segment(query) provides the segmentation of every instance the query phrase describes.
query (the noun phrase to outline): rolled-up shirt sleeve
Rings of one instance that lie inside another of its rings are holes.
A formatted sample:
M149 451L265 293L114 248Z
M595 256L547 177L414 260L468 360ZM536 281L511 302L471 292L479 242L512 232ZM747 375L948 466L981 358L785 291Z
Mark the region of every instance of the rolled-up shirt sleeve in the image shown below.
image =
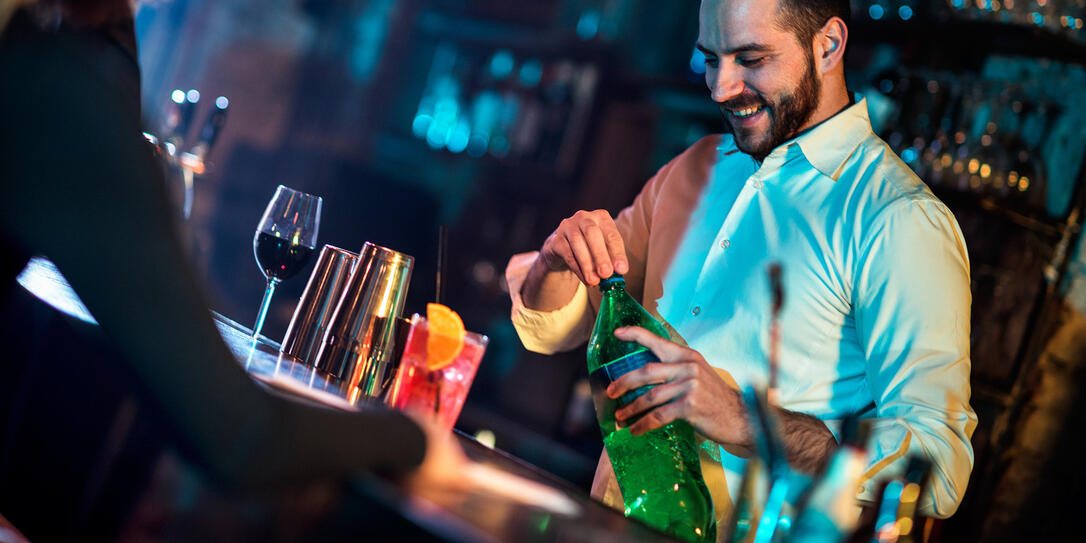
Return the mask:
M585 285L579 283L575 295L564 307L551 311L538 311L525 307L520 292L539 251L515 254L507 265L505 275L512 302L511 320L525 348L541 354L550 354L572 350L588 340L594 324L599 299L592 300ZM625 276L628 292L640 301L642 297L652 216L658 195L674 161L663 167L643 188L631 205L619 212L615 218L615 225L624 242L629 269Z
M869 481L902 471L908 455L920 453L932 461L933 469L925 494L921 499L921 512L927 516L948 517L956 511L967 485L973 463L973 453L970 438L978 420L969 403L970 391L969 372L970 302L969 263L963 236L949 209L936 200L920 198L900 201L881 212L865 235L856 260L853 305L856 327L867 358L867 379L877 410L869 451L869 465L859 499L872 501L878 485Z
M514 255L507 266L505 275L512 301L511 320L525 348L531 351L548 355L573 349L588 339L593 325L594 314L591 310L587 289L583 284L578 283L578 288L570 302L558 309L551 311L537 311L524 306L520 293L521 289L531 267L538 255L538 251Z

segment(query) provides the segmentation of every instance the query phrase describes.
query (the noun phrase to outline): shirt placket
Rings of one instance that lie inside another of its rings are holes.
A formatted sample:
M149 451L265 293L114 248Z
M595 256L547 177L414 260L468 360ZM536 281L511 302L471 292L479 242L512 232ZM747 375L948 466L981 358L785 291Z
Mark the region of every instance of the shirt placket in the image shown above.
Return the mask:
M759 232L746 232L742 230L743 219L751 210L751 205L758 205L758 199L763 198L767 179L780 175L780 171L785 164L786 148L781 148L770 155L757 171L748 177L711 245L707 248L708 254L698 277L687 311L688 317L696 319L702 316L720 287L720 277L728 275L719 273L720 267L727 266L728 254L735 252L736 244L752 242L751 236L764 236ZM764 239L757 242L764 243Z
M707 249L708 254L698 276L693 295L688 306L688 315L695 318L701 316L706 308L711 303L711 299L718 287L717 283L721 275L719 269L727 264L728 253L733 252L736 243L742 243L744 233L736 227L742 223L742 218L748 211L758 194L758 189L754 189L753 182L756 178L756 173L745 182L729 212L713 241Z

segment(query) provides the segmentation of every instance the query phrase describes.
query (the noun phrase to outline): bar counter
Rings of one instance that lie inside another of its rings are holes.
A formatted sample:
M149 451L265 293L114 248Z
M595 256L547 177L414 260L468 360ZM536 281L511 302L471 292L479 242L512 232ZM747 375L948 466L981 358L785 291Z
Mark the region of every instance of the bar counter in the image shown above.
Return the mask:
M628 518L590 498L582 489L499 450L489 448L467 435L456 431L459 443L475 465L469 469L470 490L433 496L424 490L411 492L384 478L371 474L333 483L318 482L291 492L257 496L241 495L215 487L175 452L167 451L158 461L150 483L133 510L121 534L122 541L271 540L339 540L495 542L645 542L675 540ZM357 409L346 400L347 391L310 367L281 354L274 340L253 341L250 329L222 315L212 312L221 335L245 370L270 393L345 410ZM57 310L88 323L95 321L56 269L47 260L35 258L18 278L23 288Z

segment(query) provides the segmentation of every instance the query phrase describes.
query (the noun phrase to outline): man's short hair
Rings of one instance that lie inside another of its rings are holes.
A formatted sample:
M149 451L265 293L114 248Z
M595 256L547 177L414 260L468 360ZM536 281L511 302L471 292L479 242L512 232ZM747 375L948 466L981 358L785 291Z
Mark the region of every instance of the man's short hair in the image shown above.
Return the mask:
M840 17L847 26L850 22L851 9L849 0L777 0L777 24L782 28L793 32L803 47L809 47L815 36L832 17Z

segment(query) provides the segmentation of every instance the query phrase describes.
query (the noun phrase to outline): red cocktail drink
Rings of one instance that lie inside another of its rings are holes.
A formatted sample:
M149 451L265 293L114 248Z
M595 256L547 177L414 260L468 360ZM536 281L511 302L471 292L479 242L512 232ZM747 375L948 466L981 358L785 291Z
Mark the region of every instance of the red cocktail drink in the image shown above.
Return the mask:
M396 379L389 394L388 403L394 407L431 417L440 427L451 430L458 418L488 342L486 335L464 332L462 347L452 360L439 367L433 367L433 357L427 357L430 331L427 319L416 314L413 318Z

